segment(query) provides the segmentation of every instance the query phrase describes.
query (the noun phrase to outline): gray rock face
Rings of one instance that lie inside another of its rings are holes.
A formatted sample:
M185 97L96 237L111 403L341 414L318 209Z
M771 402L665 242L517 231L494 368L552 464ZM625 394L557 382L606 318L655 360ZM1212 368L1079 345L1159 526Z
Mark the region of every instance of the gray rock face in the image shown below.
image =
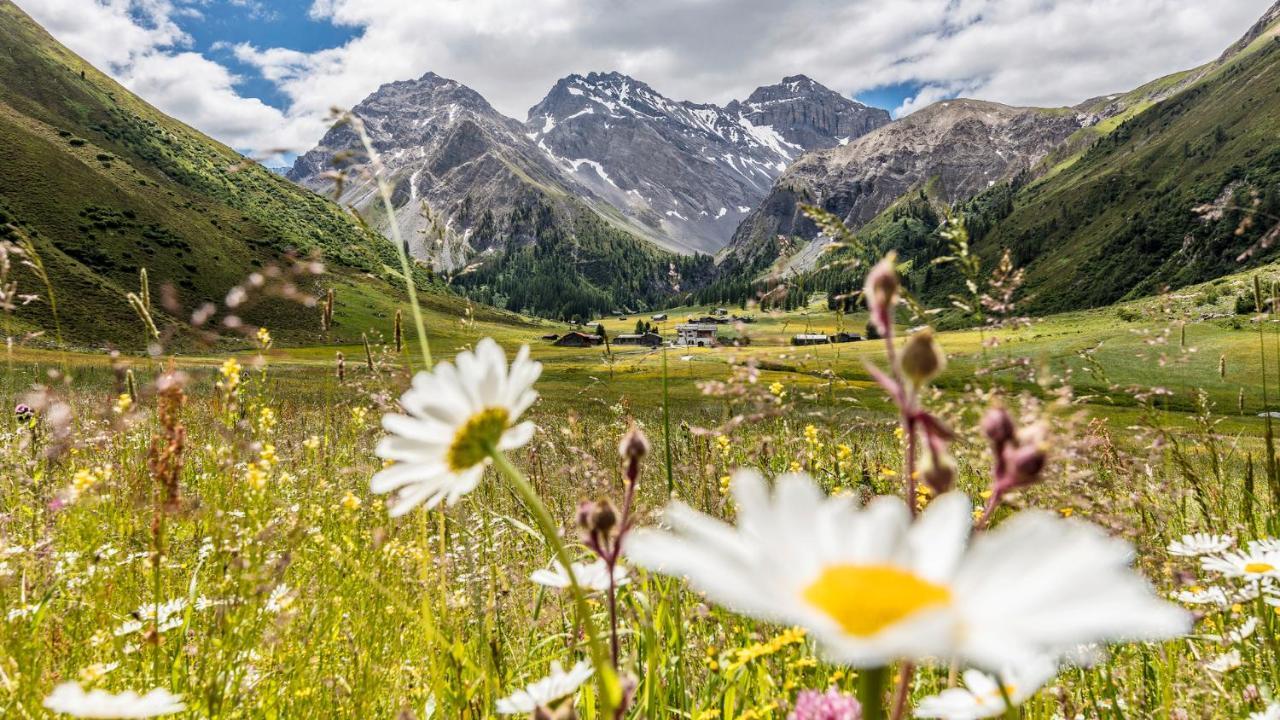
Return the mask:
M809 150L832 147L889 122L889 114L851 101L802 76L788 78L781 84L757 89L746 101L730 103L727 107L670 100L643 83L619 73L592 73L586 76L572 75L560 80L546 97L529 111L526 134L567 174L613 206L655 240L675 250L713 252L723 248L742 219L766 196L773 182L793 160Z
M554 198L579 194L590 200L590 193L569 183L558 168L525 136L523 125L496 112L478 92L429 72L420 79L386 84L352 109L362 119L394 185L393 203L400 228L414 255L441 269L457 269L475 254L488 249L469 245L470 230L486 209L500 218L531 194ZM349 157L348 180L338 201L352 206L385 234L389 225L373 182L360 170L364 157L357 135L344 124L329 131L318 146L297 159L287 177L321 193L332 193L335 183L325 172L332 170L334 157Z
M810 150L830 148L862 136L890 122L891 117L888 111L870 107L844 97L803 75L786 77L778 84L757 88L744 102L733 101L724 108L728 114L744 117L754 126L771 126L788 143Z
M1080 127L1083 119L1072 109L1051 110L1013 107L982 101L956 100L938 103L842 146L813 153L798 160L776 181L768 197L739 227L721 259L731 258L748 267L761 267L775 261L780 251L779 236L815 241L818 229L801 214L800 204L817 205L841 217L852 230L864 225L909 191L928 185L931 196L951 204L965 199L1036 164Z

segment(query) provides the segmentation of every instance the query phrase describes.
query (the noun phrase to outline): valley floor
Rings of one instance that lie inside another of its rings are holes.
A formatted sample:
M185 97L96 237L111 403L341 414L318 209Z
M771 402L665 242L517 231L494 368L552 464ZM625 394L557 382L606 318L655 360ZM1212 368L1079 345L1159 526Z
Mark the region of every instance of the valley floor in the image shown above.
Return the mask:
M369 480L379 469L380 419L407 385L415 337L399 355L385 344L297 347L155 359L15 348L3 358L2 396L34 407L35 420L11 415L0 426L0 657L0 716L35 717L54 685L67 680L114 690L162 687L183 695L191 717L490 718L497 700L581 654L569 598L528 581L551 557L524 503L494 472L452 508L391 518ZM1280 337L1275 320L1226 312L1247 279L1230 277L1219 285L1103 310L1050 317L1017 327L939 333L950 362L925 405L953 428L959 488L981 504L991 463L977 420L999 394L1021 423L1044 423L1054 434L1044 481L1015 495L1011 508L1037 507L1093 522L1136 545L1137 566L1167 598L1199 598L1206 588L1233 586L1165 548L1188 531L1228 533L1244 541L1275 534L1276 476L1266 465L1263 388L1275 400ZM734 516L728 480L737 467L807 472L833 494L900 494L903 457L893 409L867 369L885 360L882 341L799 348L786 344L795 332L861 331L866 315L839 318L816 304L801 313L757 313L757 322L724 331L750 336L747 347L641 349L555 348L539 338L566 327L538 321L462 323L434 313L437 356L448 357L490 335L511 350L525 342L542 364L533 443L511 454L570 542L579 501L619 494L618 442L634 419L652 442L635 500L638 521L649 525L672 496L714 516ZM744 619L657 575L638 574L619 594L621 665L637 683L636 713L651 718L784 718L803 688L855 690L860 675L828 661L804 633ZM1240 718L1264 710L1280 680L1280 616L1260 602L1190 605L1205 614L1193 636L1168 642L1118 644L1100 667L1067 669L1023 709L1027 718L1179 717ZM174 427L155 414L157 379L167 367L184 372L184 457L173 511L161 511L155 447ZM924 667L914 676L912 703L955 684L947 667ZM578 696L581 717L597 718L598 696L589 683ZM634 329L633 318L603 321L610 335ZM671 324L707 308L668 310ZM598 598L589 607L602 623L608 616ZM664 379L671 417L663 417ZM164 563L151 565L158 542Z

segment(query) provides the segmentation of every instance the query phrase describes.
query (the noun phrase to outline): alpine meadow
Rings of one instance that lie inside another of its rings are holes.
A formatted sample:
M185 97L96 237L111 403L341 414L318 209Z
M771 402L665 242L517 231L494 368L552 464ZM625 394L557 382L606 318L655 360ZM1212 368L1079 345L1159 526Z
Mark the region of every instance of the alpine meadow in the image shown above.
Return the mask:
M1280 4L1271 0L768 2L473 1L0 0L0 718L706 720L1280 720Z

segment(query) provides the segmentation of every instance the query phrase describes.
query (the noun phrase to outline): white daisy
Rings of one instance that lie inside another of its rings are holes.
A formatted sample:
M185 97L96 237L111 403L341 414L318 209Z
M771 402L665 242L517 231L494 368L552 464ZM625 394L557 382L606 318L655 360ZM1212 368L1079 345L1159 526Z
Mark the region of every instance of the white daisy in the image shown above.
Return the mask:
M598 560L592 563L573 563L572 567L574 576L582 588L599 592L607 591L609 587L609 571L603 560ZM571 579L561 563L555 562L552 567L535 571L530 577L533 582L545 586L560 589L569 588ZM614 568L613 577L615 586L622 586L629 582L628 574L625 567L619 565Z
M117 637L140 632L145 628L149 629L153 627L158 632L163 633L181 626L184 621L183 612L187 606L186 598L176 598L158 605L152 603L141 605L132 615L132 619L125 621L115 629L114 633Z
M1250 553L1259 553L1263 554L1276 553L1280 553L1280 539L1268 537L1255 540L1249 541L1247 546Z
M457 356L455 365L446 361L438 363L432 372L419 372L399 402L407 414L384 414L382 423L389 435L377 445L376 455L397 463L375 474L370 485L375 493L396 493L389 514L399 517L425 501L428 509L444 501L451 505L477 486L490 459L489 449L510 450L526 444L535 432L532 422L516 422L538 397L531 387L541 372L541 364L530 360L528 346L523 346L509 367L503 350L489 337L479 341L474 352L464 351Z
M1201 532L1183 535L1181 539L1170 543L1168 547L1169 553L1177 556L1190 557L1217 553L1225 551L1233 545L1235 539L1230 535L1218 535Z
M1197 587L1180 591L1174 594L1174 599L1185 604L1196 605L1205 605L1210 604L1224 607L1230 604L1225 590L1220 587L1212 586L1205 588Z
M949 688L937 694L921 699L914 715L919 718L941 718L945 720L974 720L1002 715L1007 711L1005 694L1016 708L1034 695L1042 686L1057 674L1058 668L1050 659L1041 657L1027 664L1009 668L1001 673L1003 692L995 677L976 670L968 670L963 674L964 688Z
M1206 665L1207 669L1213 672L1221 674L1239 668L1242 664L1242 657L1239 649L1233 649L1220 655Z
M713 599L747 615L812 630L832 660L857 666L881 666L898 659L957 659L983 668L999 668L1062 652L1085 642L1169 637L1189 629L1189 613L1153 596L1147 582L1128 567L1132 548L1090 525L1040 512L1022 512L969 544L972 505L960 492L940 496L914 524L906 505L899 498L883 497L858 510L848 497L825 498L807 474L782 476L772 496L758 473L739 470L734 485L739 521L735 528L676 502L665 515L674 532L640 530L627 547L632 562L667 574L682 576Z
M1244 579L1259 582L1280 577L1280 552L1258 552L1251 550L1225 553L1201 558L1202 568L1206 571L1218 573L1227 577Z
M1259 622L1257 616L1251 616L1238 626L1227 633L1225 642L1232 643L1240 643L1252 636L1256 630Z
M581 685L592 676L594 670L588 661L579 662L566 673L558 662L552 663L549 675L506 698L498 700L496 705L497 713L506 715L519 714L529 715L539 708L548 708L553 709L573 696Z
M1251 713L1248 720L1280 720L1280 702L1272 703L1263 711Z
M131 690L114 695L98 688L87 692L74 682L66 682L57 686L43 702L44 707L54 712L81 718L150 718L180 712L186 708L181 698L160 687L140 696Z

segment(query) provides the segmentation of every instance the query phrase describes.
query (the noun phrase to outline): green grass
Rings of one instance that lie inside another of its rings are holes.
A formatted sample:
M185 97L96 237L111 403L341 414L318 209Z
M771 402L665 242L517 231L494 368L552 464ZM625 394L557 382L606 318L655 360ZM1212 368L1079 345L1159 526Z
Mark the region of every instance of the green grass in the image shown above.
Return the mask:
M156 593L145 555L151 545L151 483L145 457L157 425L148 388L161 363L127 358L142 389L137 410L121 416L111 410L122 382L105 357L21 348L9 356L0 391L14 399L61 367L71 380L53 385L54 399L70 403L74 419L64 447L46 430L34 436L7 416L0 428L0 495L11 510L0 530L4 544L41 549L12 554L0 579L0 603L15 616L0 622L0 668L8 679L0 704L5 717L38 716L40 700L62 679L80 679L113 690L162 686L183 694L196 717L384 717L437 704L437 717L490 718L494 701L542 674L551 660L572 662L578 646L566 597L538 591L526 578L549 558L525 508L499 477L491 476L458 506L392 521L368 489L379 415L406 384L407 359L375 343L374 370L366 368L361 345L273 348L260 368L253 352L239 355L249 373L232 406L212 388L222 354L177 356L177 367L189 374L182 510L167 519L160 597L193 602L155 644L121 628ZM1001 346L984 350L976 330L940 334L952 362L930 404L957 426L962 487L976 497L986 471L985 446L970 423L985 402L976 390L1002 384L1014 406L1056 419L1052 477L1017 501L1089 518L1138 543L1140 566L1164 592L1179 587L1172 570L1195 568L1162 552L1164 544L1189 529L1213 529L1251 537L1274 507L1260 478L1254 496L1243 494L1247 454L1260 452L1260 420L1230 416L1237 382L1257 404L1256 335L1213 320L1188 325L1189 360L1160 367L1151 354L1178 354L1145 340L1166 325L1157 308L1195 309L1195 298L1171 298L1127 307L1050 317L1026 329L1000 331ZM758 313L749 348L669 350L674 494L706 512L730 514L720 478L741 464L776 473L798 466L812 471L828 491L894 493L901 455L888 404L862 368L884 354L880 342L797 349L782 344L796 330L832 331L838 318L816 305L801 313ZM621 593L624 670L637 678L637 712L644 717L779 718L801 688L855 688L855 674L821 660L811 641L708 605L677 582L643 576ZM535 340L553 324L451 320L438 307L429 313L436 353L445 357L489 334L508 346L528 341L546 367L532 417L541 429L533 445L515 455L559 523L570 529L578 500L618 493L617 440L633 417L656 444L643 470L638 507L646 524L667 498L662 461L661 352L627 350L608 363L602 350L555 349ZM1084 710L1123 700L1132 716L1237 718L1263 707L1242 691L1246 684L1274 688L1276 618L1264 613L1256 643L1243 643L1245 667L1213 682L1201 666L1221 650L1204 639L1119 647L1101 669L1066 672L1056 681L1064 701ZM1004 357L1026 356L1058 377L1070 366L1077 395L1090 388L1074 359L1082 348L1099 345L1098 362L1118 384L1165 385L1176 393L1163 408L1101 401L1036 410L1057 382L974 373ZM1194 382L1222 404L1212 433L1178 410ZM113 472L73 499L66 494L76 472L108 465ZM916 676L916 698L946 687L947 668L931 668ZM1156 456L1129 426L1167 435L1181 449ZM1060 706L1047 692L1026 706L1025 718L1048 720ZM1200 631L1236 625L1251 611L1211 611ZM247 476L268 443L276 456L260 489ZM760 368L754 383L730 377L735 359ZM333 363L337 349L347 355L346 382L338 382ZM1229 353L1228 380L1215 380L1218 351ZM595 718L591 689L579 699L583 718ZM697 383L727 380L726 392L705 394ZM1073 415L1082 408L1105 422L1090 427ZM610 332L632 329L631 319L604 321ZM697 431L725 426L723 443ZM777 381L787 395L780 406L771 387ZM97 664L119 664L96 680Z

